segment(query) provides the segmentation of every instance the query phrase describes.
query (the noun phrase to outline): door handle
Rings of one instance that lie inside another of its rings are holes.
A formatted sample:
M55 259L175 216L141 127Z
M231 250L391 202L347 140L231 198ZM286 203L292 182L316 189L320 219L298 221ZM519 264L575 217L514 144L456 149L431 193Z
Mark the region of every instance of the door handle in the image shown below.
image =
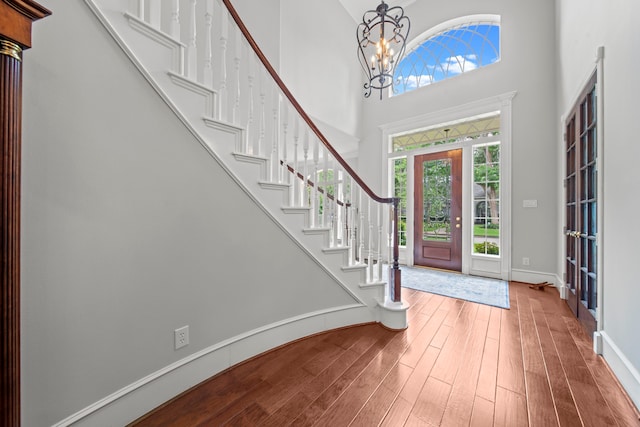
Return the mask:
M461 219L461 217L456 217L456 221L458 221L458 223Z
M460 228L462 226L460 224L456 224L456 228Z

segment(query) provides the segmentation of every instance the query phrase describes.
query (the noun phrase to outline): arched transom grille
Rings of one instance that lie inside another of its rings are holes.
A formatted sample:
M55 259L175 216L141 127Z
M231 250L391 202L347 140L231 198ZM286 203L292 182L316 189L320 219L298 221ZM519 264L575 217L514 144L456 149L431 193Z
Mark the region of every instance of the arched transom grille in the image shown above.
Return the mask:
M394 78L394 95L399 94L449 78L500 61L500 17L496 15L480 15L461 18L441 24L428 31L414 41L411 46L407 46L407 53L402 61L397 66Z

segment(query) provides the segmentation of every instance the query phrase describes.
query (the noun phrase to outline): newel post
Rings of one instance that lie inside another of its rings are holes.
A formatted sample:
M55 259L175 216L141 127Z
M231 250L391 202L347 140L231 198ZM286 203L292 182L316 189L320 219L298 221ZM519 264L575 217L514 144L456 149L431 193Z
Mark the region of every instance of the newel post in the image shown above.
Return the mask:
M393 227L392 234L393 256L392 268L390 269L391 275L391 289L392 291L390 297L393 302L401 302L401 271L399 267L399 245L398 230L399 206L400 198L393 198Z
M22 51L31 47L31 26L33 21L48 16L51 12L31 0L0 0L0 127L2 136L0 142L0 332L0 347L1 363L0 386L0 426L20 426L20 421L20 223L21 175L22 77Z

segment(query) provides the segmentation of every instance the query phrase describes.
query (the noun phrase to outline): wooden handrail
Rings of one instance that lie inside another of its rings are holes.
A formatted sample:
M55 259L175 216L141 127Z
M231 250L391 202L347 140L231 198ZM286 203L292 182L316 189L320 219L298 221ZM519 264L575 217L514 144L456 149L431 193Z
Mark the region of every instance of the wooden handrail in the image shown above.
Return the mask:
M374 200L381 203L391 204L394 203L394 198L383 198L374 193L370 188L359 176L342 157L322 133L298 102L289 90L253 38L229 0L222 0L226 7L248 42L277 85L305 122L328 150L338 161L342 166L355 180L362 189Z
M370 188L362 179L351 167L330 143L301 106L287 87L257 44L232 4L230 0L222 0L234 21L249 44L262 63L276 83L279 88L302 118L326 148L347 172L365 192L372 199L380 203L390 204L394 206L393 213L393 263L391 272L393 284L390 297L395 302L400 302L400 280L398 236L398 216L399 198L394 197L388 198L381 197L374 193Z

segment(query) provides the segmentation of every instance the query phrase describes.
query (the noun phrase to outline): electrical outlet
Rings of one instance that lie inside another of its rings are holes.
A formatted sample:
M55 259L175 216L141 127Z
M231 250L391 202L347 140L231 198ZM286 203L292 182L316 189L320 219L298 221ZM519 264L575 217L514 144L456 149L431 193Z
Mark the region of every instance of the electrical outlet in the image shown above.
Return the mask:
M189 343L189 326L187 325L175 330L174 333L174 338L175 350L179 349L188 345Z
M523 257L522 260L522 265L528 266L529 264L530 266L530 259L527 257Z

